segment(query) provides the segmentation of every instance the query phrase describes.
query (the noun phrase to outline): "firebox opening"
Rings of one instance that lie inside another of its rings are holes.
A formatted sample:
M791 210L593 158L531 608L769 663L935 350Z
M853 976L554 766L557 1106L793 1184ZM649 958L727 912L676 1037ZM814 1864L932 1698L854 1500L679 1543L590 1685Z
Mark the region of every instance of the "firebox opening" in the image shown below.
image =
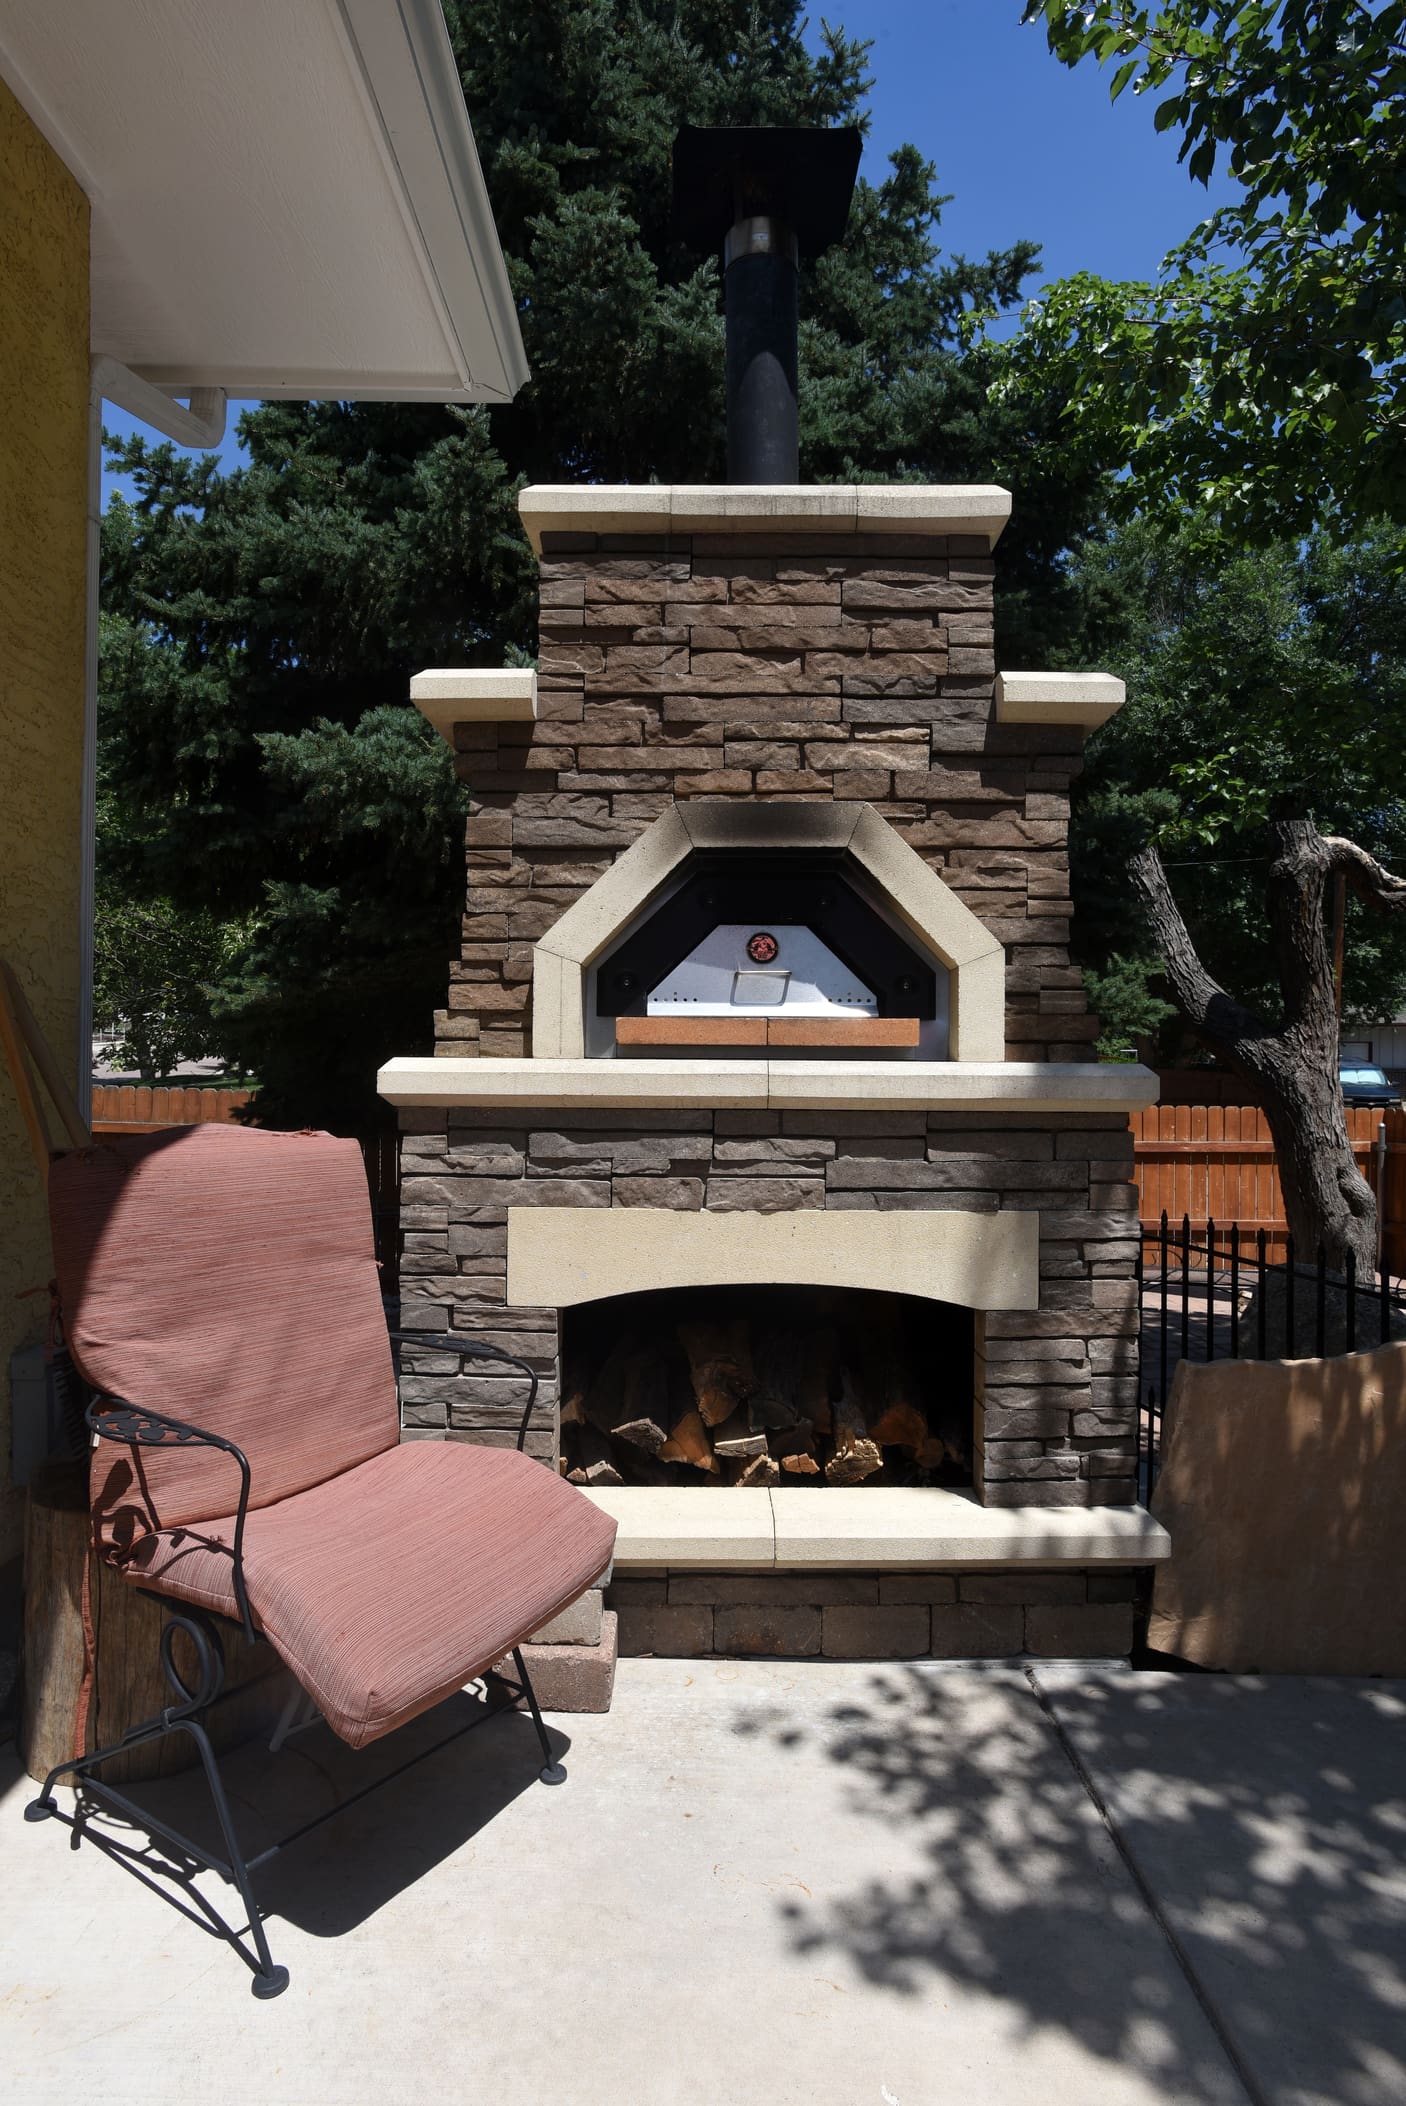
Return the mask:
M593 969L588 1009L589 1051L599 1056L645 1057L667 1050L742 1055L760 1046L779 1054L939 1058L948 1056L949 971L898 921L844 853L782 851L766 853L704 852L693 855L669 887L640 913Z
M561 1321L562 1470L573 1482L597 1485L971 1485L975 1323L970 1309L899 1294L845 1289L758 1285L664 1290L608 1298L565 1309Z

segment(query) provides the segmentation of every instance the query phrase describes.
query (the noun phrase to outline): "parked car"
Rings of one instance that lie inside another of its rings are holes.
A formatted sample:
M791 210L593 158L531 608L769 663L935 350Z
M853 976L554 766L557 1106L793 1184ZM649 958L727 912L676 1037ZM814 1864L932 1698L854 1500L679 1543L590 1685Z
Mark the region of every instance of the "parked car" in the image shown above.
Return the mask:
M1339 1074L1344 1101L1347 1105L1377 1108L1395 1108L1401 1101L1400 1090L1390 1082L1381 1066L1369 1063L1354 1062L1340 1065Z

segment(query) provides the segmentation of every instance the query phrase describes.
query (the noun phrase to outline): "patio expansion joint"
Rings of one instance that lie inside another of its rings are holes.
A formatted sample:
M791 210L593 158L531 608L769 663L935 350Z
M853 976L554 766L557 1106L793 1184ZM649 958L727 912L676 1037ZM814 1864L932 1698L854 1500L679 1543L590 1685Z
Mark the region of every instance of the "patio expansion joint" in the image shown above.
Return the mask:
M1114 1847L1141 1902L1164 1942L1215 2036L1251 2106L1274 2106L1274 2101L1258 2082L1238 2045L1228 2019L1200 1975L1115 1816L1058 1715L1051 1693L1042 1685L1036 1666L1027 1662L1023 1670L1044 1719Z

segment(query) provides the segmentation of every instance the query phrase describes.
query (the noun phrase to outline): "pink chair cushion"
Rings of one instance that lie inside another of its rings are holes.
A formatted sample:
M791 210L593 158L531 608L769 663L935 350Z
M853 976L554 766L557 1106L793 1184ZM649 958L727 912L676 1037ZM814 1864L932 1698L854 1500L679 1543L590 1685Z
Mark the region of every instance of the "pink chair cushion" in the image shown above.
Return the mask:
M517 1452L458 1443L414 1442L375 1457L340 1478L250 1514L245 1526L244 1567L251 1611L273 1645L343 1740L360 1747L430 1708L520 1643L602 1575L613 1553L616 1525L575 1488ZM230 1550L233 1516L147 1539L123 1566L127 1578L227 1615L236 1614Z
M360 1150L354 1141L209 1124L105 1141L56 1160L49 1181L55 1264L68 1342L86 1380L130 1402L195 1424L234 1441L250 1458L253 1508L285 1500L392 1447L400 1437L395 1382L374 1254L369 1196ZM239 1476L233 1460L207 1448L131 1448L99 1443L91 1465L94 1514L105 1549L120 1556L150 1531L228 1514L238 1502Z

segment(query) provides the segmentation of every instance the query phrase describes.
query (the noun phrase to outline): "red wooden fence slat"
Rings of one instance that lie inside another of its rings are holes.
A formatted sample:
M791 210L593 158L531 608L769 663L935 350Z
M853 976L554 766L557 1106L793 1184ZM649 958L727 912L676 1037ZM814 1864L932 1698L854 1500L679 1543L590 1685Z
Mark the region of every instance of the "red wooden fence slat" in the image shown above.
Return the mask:
M1220 1230L1237 1221L1250 1237L1263 1226L1271 1259L1283 1260L1287 1228L1280 1178L1267 1118L1259 1107L1210 1105L1153 1107L1133 1118L1135 1169L1144 1234L1155 1234L1164 1208L1174 1230L1187 1212L1199 1226L1212 1217ZM1394 1275L1406 1274L1406 1109L1396 1108L1385 1113L1355 1106L1347 1110L1348 1131L1359 1166L1379 1193L1386 1269ZM1386 1156L1379 1167L1377 1136L1380 1124L1386 1127Z

